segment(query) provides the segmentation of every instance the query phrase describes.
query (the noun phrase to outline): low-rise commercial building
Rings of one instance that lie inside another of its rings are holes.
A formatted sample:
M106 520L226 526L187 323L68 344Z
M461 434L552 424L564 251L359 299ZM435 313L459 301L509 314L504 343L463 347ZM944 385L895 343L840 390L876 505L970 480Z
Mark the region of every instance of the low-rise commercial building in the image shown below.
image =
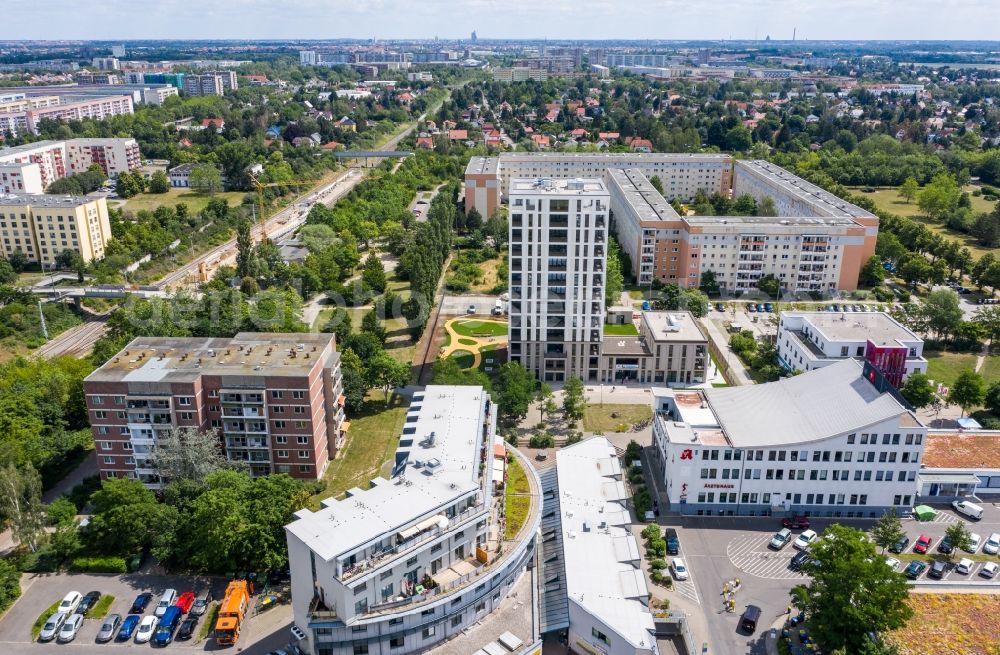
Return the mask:
M884 312L792 312L780 313L777 337L778 358L788 370L811 371L848 358L862 359L875 365L894 386L899 387L911 373L926 373L929 363L922 357L923 339Z
M789 513L836 517L878 517L888 510L912 506L919 490L918 483L927 431L914 414L871 365L848 359L798 376L767 384L689 391L654 389L653 444L671 509L687 515L765 515Z
M635 322L639 334L634 336L607 334L603 337L601 382L614 383L634 382L673 386L691 386L706 382L709 358L707 337L691 313L684 311L663 312L643 311Z
M496 407L481 386L430 386L413 395L390 477L373 479L369 489L348 489L345 499L325 499L319 511L300 510L287 530L294 624L305 636L297 645L311 655L353 655L357 653L413 653L423 651L460 633L498 607L531 560L541 513L539 482L531 464L514 450L508 452L525 475L527 507L519 530L506 523L517 518L505 515L505 477L501 468L497 477L493 462L497 440Z
M23 253L29 263L38 263L44 270L55 269L57 258L66 250L78 253L85 263L102 258L112 237L106 201L102 196L98 198L56 195L30 195L0 194L0 237L3 257L8 258L15 252Z
M162 484L151 459L157 443L169 430L188 429L217 431L229 460L246 462L252 474L286 473L296 478L312 480L320 478L341 447L347 427L339 359L332 334L241 333L232 338L138 337L84 380L84 392L102 480L117 477L135 478L155 488Z
M942 502L958 498L975 497L994 503L1000 496L1000 434L993 432L945 432L936 431L928 433L921 469L918 478L920 484L919 497L925 502Z

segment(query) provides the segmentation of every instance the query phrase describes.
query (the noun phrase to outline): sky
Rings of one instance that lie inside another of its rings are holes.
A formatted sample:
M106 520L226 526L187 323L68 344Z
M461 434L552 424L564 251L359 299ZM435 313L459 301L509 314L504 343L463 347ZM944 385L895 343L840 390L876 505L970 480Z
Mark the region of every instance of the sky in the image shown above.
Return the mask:
M619 39L764 39L791 39L795 29L798 39L969 40L997 40L1000 36L1000 0L646 0L642 3L619 0L287 0L100 0L91 3L78 0L7 0L0 23L0 39L152 39L163 38L212 39L444 38L467 38L473 29L482 38Z

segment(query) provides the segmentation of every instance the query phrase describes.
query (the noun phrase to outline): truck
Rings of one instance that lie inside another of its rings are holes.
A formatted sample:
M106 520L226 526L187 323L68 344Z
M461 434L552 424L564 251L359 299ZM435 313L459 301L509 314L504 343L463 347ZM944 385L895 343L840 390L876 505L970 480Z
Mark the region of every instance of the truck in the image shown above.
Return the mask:
M235 645L238 639L242 623L249 607L250 595L248 582L244 580L234 580L228 584L224 597L220 605L214 630L216 643L222 646L228 646Z

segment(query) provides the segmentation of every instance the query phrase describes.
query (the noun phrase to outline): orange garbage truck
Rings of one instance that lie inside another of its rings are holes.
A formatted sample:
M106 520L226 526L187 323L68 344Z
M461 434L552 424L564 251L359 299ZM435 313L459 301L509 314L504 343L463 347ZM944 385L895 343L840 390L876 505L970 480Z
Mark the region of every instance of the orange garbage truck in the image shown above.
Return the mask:
M215 640L218 645L229 646L236 644L239 636L242 623L249 608L250 598L248 582L244 580L234 580L228 584L224 597L220 605L215 626Z

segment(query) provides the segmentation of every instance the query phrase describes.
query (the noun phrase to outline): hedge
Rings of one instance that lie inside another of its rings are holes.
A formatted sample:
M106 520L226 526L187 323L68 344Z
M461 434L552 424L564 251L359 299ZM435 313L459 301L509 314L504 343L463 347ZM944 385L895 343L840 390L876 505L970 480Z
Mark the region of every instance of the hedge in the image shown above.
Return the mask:
M123 574L127 572L127 564L125 559L121 557L99 556L92 557L78 557L73 560L69 568L73 571L78 572L101 573L114 573Z

